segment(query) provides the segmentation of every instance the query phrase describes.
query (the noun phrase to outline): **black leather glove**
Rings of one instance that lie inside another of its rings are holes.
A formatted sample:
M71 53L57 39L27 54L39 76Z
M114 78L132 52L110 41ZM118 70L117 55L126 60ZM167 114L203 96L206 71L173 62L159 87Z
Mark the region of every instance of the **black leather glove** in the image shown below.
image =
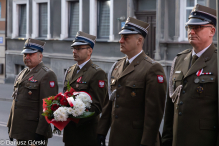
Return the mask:
M38 142L38 145L36 146L45 146L44 141L45 143L45 136L35 133L35 134L34 138L35 136L34 140ZM42 142L41 143L41 141L42 141Z
M58 128L54 126L53 133L54 134L56 134L61 135L61 132Z
M106 136L104 135L98 134L97 138L98 144L98 146L105 146L105 142Z
M9 135L9 140L12 141L13 141L13 137L12 139ZM10 127L8 127L8 135L10 131Z

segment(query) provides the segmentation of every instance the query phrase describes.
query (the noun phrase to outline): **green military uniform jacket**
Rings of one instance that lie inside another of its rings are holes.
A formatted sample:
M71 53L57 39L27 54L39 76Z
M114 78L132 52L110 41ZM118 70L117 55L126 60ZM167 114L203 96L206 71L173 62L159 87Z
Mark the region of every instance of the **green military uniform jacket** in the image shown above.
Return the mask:
M106 74L101 68L94 64L93 64L91 60L89 60L80 70L77 74L73 74L74 70L77 65L76 64L72 66L66 71L66 75L64 83L64 91L66 91L66 87L68 82L70 83L71 87L75 89L77 91L84 91L90 94L92 98L92 102L91 107L89 111L95 112L95 115L91 117L84 119L80 119L79 123L77 124L71 121L64 129L63 142L64 142L69 145L95 145L97 144L96 129L98 124L99 114L101 113L103 105L104 100L107 95L107 79ZM81 77L80 82L78 79Z
M24 75L28 68L25 68L16 78L14 84L14 92L13 96L14 98L12 104L11 110L7 126L10 128L9 135L12 139L13 138L20 140L34 140L34 135L35 133L43 135L47 138L51 138L52 136L51 125L46 122L45 117L41 115L43 111L43 98L47 98L47 97L56 95L58 92L58 87L57 78L55 74L52 70L48 68L41 63L34 68L25 76Z
M139 146L140 144L150 146L160 146L159 132L159 128L163 115L165 102L166 90L166 78L162 66L151 59L143 52L138 56L137 56L129 66L123 71L123 67L126 59L124 58L118 61L113 70L111 75L111 91L116 90L116 99L113 101L109 101L104 108L99 124L97 133L100 134L106 135L111 125L110 137L109 142L109 146ZM157 77L161 77L161 79Z
M192 50L187 50L179 53L175 63L175 66L171 80L173 83L174 89L180 85L183 85L180 96L178 104L172 102L172 100L168 94L167 100L165 114L164 128L162 138L163 143L166 146L218 146L218 106L218 97L217 56L217 52L215 46L212 44L196 61L189 69L190 62L192 55ZM203 73L211 72L212 74L197 76L196 72L203 68Z

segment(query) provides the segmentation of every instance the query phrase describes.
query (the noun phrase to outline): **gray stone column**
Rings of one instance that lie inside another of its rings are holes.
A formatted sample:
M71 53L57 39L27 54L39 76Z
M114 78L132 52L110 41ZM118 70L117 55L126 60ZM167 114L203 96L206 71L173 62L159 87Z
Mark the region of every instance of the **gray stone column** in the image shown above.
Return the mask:
M134 7L133 0L127 0L127 19L129 17L133 17L134 15Z
M153 59L157 60L161 60L160 51L159 43L160 39L161 31L161 8L162 10L161 4L161 0L156 0L156 6L157 4L156 9L156 43L155 47L156 45L155 54L155 58Z

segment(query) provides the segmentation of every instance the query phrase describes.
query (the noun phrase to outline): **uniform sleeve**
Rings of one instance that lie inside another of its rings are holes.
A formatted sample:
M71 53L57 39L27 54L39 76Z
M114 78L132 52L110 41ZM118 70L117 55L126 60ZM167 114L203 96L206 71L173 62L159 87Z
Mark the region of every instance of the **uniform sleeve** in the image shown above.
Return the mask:
M107 78L105 72L101 70L99 70L94 76L90 82L90 87L89 94L90 94L92 98L92 102L91 106L90 111L95 112L96 115L99 115L102 111L103 106L104 104L104 100L107 95L107 87L108 89L107 82ZM104 86L99 84L102 82L104 82Z
M39 109L39 120L37 130L36 128L36 133L42 135L46 136L47 135L46 133L48 132L48 128L50 124L47 123L44 116L41 115L43 111L43 100L44 98L48 98L50 96L55 96L58 92L58 85L57 78L54 72L50 71L42 78L40 85L40 94L39 101L40 99L39 106L40 106ZM54 82L54 87L52 86L50 86L50 82Z
M160 64L156 63L150 68L146 75L146 80L145 99L145 109L144 126L142 138L141 143L142 145L146 145L150 146L155 144L158 135L159 129L160 124L163 116L165 103L166 91L167 82L166 81L166 77L162 67ZM163 81L159 80L158 76L163 76Z
M162 144L165 146L172 146L173 134L173 123L174 105L171 98L169 97L169 93L168 91L167 98L165 112L164 120L164 124L162 136Z
M103 108L101 117L99 121L97 130L97 134L107 135L107 133L111 125L111 118L112 106L113 102L109 100L109 99L108 95L107 95L104 102L104 106Z

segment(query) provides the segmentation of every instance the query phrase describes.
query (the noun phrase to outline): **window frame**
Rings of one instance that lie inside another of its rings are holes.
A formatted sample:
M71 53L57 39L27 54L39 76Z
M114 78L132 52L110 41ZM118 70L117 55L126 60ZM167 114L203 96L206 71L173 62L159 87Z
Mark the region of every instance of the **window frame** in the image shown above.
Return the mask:
M79 3L79 31L82 31L82 12L83 14L82 7L82 0L61 0L61 29L60 40L69 39L69 38L72 39L72 37L69 37L69 31L68 33L69 29L69 5L70 3L68 2L74 1L78 1Z
M90 13L89 28L89 34L97 36L97 21L98 13L97 9L98 1L100 0L90 0ZM114 21L114 16L113 18L114 11L113 13L114 7L114 0L110 0L110 28L109 39L103 39L110 42L113 41L111 42L115 41L114 38L114 33L113 31L114 25L113 26ZM97 41L101 39L97 38Z
M51 39L50 25L51 21L50 23L51 19L50 21L51 16L50 11L50 0L33 0L32 3L32 33L31 37L34 38L39 38L39 7L39 3L47 3L47 33L46 37L40 37L41 38L47 39Z
M25 37L26 39L29 38L29 0L13 0L13 8L12 12L13 14L12 23L13 21L12 26L13 30L12 31L12 39L15 38L19 37L20 39L19 32L19 15L20 15L19 11L20 7L19 5L26 4L26 35Z
M27 5L25 4L20 4L19 7L19 21L20 19L21 20L21 7L22 5L26 5L26 13L27 11ZM18 33L18 37L23 37L20 31L21 23L21 21L20 21L19 22L18 26L19 24L18 28L19 26L18 31L19 29ZM27 20L27 19L26 17L26 22ZM25 16L27 17L27 15ZM27 27L27 26L26 25L26 27Z
M180 30L180 34L178 40L179 41L188 41L188 37L186 35L185 25L188 20L186 17L186 11L189 9L191 9L191 11L196 4L197 4L197 0L193 0L195 1L194 6L190 7L188 7L186 6L187 2L187 0L180 0L180 28L179 26ZM205 0L206 4L206 6L209 6L208 0Z

